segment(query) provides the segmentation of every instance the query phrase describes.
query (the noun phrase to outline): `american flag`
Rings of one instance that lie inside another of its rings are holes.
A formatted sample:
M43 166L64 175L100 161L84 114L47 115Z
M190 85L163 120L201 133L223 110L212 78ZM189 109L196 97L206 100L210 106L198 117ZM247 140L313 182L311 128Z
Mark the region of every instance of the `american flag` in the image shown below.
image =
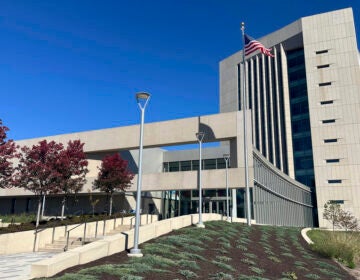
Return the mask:
M257 50L259 50L264 54L271 57L275 57L274 56L271 52L271 49L266 48L265 46L251 37L245 34L244 33L245 44L244 48L245 52L245 56L246 56L256 51Z

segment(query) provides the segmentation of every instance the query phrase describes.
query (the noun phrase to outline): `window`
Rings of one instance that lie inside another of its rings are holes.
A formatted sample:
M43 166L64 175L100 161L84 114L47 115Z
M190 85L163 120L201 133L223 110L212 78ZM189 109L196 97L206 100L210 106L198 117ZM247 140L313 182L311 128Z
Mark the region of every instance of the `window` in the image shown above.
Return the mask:
M183 171L187 171L191 170L191 161L181 161L180 164L180 170Z
M344 200L330 200L328 201L332 204L344 204Z
M330 139L324 139L324 143L334 143L338 141L338 139L334 138Z
M331 123L335 123L336 120L334 119L328 119L326 120L322 120L322 123L325 124Z
M294 151L299 151L310 150L312 147L311 138L309 137L303 137L299 138L295 138L293 141L293 147Z
M199 170L199 160L192 160L192 170ZM203 170L203 166L202 164L202 168Z
M179 171L179 162L169 162L169 172L175 172Z
M319 54L328 53L328 50L319 50L321 51L316 51L317 56Z
M224 159L222 158L218 158L217 161L217 169L224 169L226 168L226 164ZM230 167L230 162L228 162L228 167Z
M322 83L319 83L319 87L328 86L332 84L331 82L326 82Z
M325 105L332 104L335 102L332 100L325 100L327 101L322 101L321 100L320 105Z
M330 67L330 64L325 64L323 65L318 65L317 68L319 69L326 68Z
M205 159L204 162L204 168L202 169L216 169L216 159Z
M339 163L340 161L340 159L326 159L326 163Z
M327 183L332 184L337 184L342 183L342 180L340 179L332 179L327 181L329 182Z

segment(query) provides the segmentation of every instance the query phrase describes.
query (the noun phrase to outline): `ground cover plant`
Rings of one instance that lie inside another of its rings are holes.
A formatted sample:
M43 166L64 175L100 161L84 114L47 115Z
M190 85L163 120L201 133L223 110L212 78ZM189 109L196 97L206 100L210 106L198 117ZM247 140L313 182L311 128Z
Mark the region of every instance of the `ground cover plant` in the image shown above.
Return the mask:
M86 264L68 269L52 278L61 280L72 279L120 279L124 280L157 279L213 279L217 280L246 279L260 280L269 279L355 279L336 263L330 259L321 256L312 250L303 239L298 228L291 228L253 225L249 227L244 224L221 221L205 222L205 228L189 227L181 229L141 245L144 258L129 258L126 251Z

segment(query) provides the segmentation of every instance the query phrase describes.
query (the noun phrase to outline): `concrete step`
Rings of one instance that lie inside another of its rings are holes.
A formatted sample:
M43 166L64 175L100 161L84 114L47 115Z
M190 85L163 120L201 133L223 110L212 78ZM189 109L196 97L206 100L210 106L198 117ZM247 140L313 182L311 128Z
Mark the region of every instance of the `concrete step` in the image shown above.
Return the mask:
M118 234L125 231L130 230L130 225L121 225L112 230L107 233L107 235L113 235Z
M59 239L50 244L44 244L46 245L38 250L38 251L49 252L59 252L64 251L64 247L65 248L67 243L67 239L63 237ZM76 237L78 238L72 237L74 238L69 238L68 249L69 250L79 247L97 240L98 240L102 238L93 238L95 237L90 238L86 238L84 244L82 241L82 237Z

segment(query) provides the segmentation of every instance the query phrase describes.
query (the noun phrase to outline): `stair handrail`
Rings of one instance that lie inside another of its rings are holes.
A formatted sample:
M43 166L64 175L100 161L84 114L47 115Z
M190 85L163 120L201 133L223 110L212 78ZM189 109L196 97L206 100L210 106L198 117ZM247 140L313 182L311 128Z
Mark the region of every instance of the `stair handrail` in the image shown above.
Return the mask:
M66 244L64 248L64 251L67 251L69 246L69 242L70 232L75 229L82 225L84 225L84 230L82 244L83 245L85 241L86 233L86 226L87 222L86 221L82 223L81 223L66 231Z
M36 250L36 244L38 232L40 232L46 229L47 228L35 228L34 233L35 236L34 237L33 252L37 251Z

